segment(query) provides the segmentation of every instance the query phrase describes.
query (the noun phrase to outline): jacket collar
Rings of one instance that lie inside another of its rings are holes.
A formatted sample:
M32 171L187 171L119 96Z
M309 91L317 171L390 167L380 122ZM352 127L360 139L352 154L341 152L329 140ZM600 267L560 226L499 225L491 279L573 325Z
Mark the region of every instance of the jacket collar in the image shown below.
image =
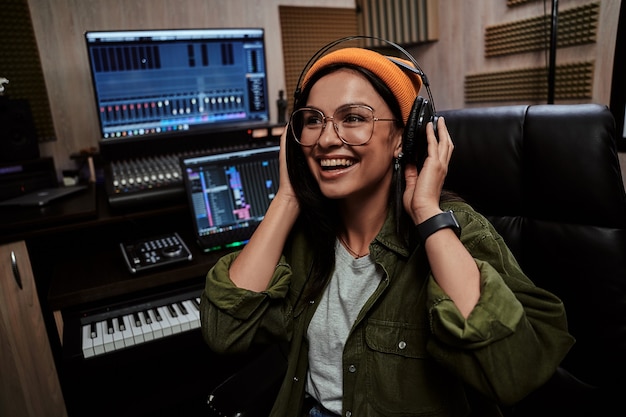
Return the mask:
M393 205L390 205L388 211L385 221L381 230L375 238L375 242L403 257L408 257L412 246L415 240L412 236L416 235L406 228L406 221L401 224L405 226L398 234L396 231L396 217Z

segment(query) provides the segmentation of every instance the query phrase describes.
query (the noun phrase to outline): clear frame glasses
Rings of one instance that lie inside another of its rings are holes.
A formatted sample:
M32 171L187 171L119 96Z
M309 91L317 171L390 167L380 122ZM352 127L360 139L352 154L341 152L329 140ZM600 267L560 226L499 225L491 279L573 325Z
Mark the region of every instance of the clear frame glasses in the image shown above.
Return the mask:
M290 120L290 125L294 138L300 145L308 147L314 146L318 141L322 134L328 122L331 121L336 133L343 143L352 146L361 146L367 144L371 138L374 130L375 122L380 121L397 121L396 119L386 118L376 118L371 107L364 105L345 105L337 109L332 116L326 116L318 109L306 107L297 110L292 113Z

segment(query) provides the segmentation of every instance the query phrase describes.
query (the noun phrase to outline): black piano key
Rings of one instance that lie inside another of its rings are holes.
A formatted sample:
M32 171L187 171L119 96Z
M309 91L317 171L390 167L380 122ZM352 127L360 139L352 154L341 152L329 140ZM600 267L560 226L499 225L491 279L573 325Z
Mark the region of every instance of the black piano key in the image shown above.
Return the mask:
M147 324L151 324L152 322L152 320L147 310L143 310L145 311L141 311L141 314L143 314L145 321Z
M169 312L172 317L178 317L178 314L174 308L171 304L167 304L166 306Z
M187 315L188 313L187 309L186 308L182 303L183 302L177 302L176 304L179 308L181 312L183 315Z
M90 337L93 339L97 337L98 336L97 331L97 324L96 322L92 322L90 325L90 329L91 329L90 333Z
M132 312L135 323L135 327L141 327L142 325L140 318L137 312Z
M122 331L122 332L126 330L125 327L125 323L124 325L123 318L121 317L117 317L116 319L117 321L119 330Z
M107 328L108 334L112 334L114 333L114 329L113 322L111 318L108 318L106 321Z
M200 308L200 304L197 298L194 298L191 300L193 304L197 309L199 312Z
M158 310L158 309L154 308L156 309L152 309L152 311L158 323L159 322L163 321L163 319Z

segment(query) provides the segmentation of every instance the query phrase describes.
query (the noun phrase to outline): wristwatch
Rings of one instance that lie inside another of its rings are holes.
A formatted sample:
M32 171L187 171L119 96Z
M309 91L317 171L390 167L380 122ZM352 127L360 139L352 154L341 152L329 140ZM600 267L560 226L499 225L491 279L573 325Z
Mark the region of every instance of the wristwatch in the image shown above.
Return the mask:
M428 237L439 230L446 228L452 228L458 237L461 233L461 227L456 218L452 210L450 210L438 214L417 225L417 232L423 244Z

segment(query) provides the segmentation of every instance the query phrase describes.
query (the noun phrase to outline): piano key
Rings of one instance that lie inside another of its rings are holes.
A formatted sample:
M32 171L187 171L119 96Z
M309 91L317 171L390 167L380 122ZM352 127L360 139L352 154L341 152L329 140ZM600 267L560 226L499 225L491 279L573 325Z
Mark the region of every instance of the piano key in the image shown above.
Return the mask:
M108 320L102 323L102 324L106 331L104 331L102 335L103 341L103 347L105 352L112 352L115 350L113 337L112 333L109 332L110 330L108 326L109 325Z
M174 310L173 304L167 304L166 307L169 313L169 317L176 317L178 316L178 312L175 308Z
M107 332L109 334L113 334L114 332L113 320L110 318L106 320Z
M180 322L182 331L186 331L191 330L190 319L189 314L184 314L177 303L175 303L171 306L177 311L179 322Z
M140 328L143 333L144 339L146 342L154 339L154 336L152 330L150 326L146 321L146 318L143 313L139 315L141 321L141 325Z
M152 309L152 310L156 318L157 323L158 322L162 322L163 320L163 318L158 308L157 308Z
M124 325L123 335L124 345L127 347L134 345L135 345L135 339L132 330L132 321L133 319L131 315L126 315L122 317L122 318Z
M156 308L156 311L160 314L162 322L161 323L162 329L164 336L172 335L173 333L173 326L174 326L170 321L168 317L167 309L163 306Z
M93 348L92 327L91 325L84 325L82 328L83 332L82 333L82 351L85 358L88 358L95 355L94 349Z
M125 346L123 339L123 331L120 327L120 321L116 317L113 321L114 325L113 340L114 348L117 350L124 348Z
M137 325L137 327L141 326L141 320L140 320L138 312L137 311L132 313L133 315L133 319L136 327Z
M125 330L126 326L126 325L123 320L123 318L121 315L120 317L116 317L117 323L117 327L118 325L119 330L123 332Z
M97 327L95 322L92 322L90 325L91 334L91 338L95 338L97 335L97 330L96 332Z
M200 318L199 311L194 305L191 301L187 300L182 302L184 306L186 306L188 313L191 318L190 323L192 329L199 328L200 326Z
M145 341L157 339L162 336L162 331L159 326L155 323L152 316L150 316L149 312L146 310L141 312L141 316L145 326L145 330L150 333L149 340L147 337ZM158 335L161 334L161 336Z
M131 332L132 332L135 344L139 344L145 342L144 337L140 319L139 321L135 320L139 318L138 314L137 317L133 312L132 319L131 328Z
M178 313L171 304L167 304L165 309L166 315L171 325L172 333L178 333L182 332L182 328L181 323L178 317Z
M152 323L152 319L147 312L147 310L143 310L145 311L141 311L140 314L144 320L145 323L150 324Z
M154 309L150 309L145 312L149 315L149 316L151 320L150 327L151 325L152 329L155 339L164 337L164 334L160 322L157 320Z
M101 322L97 322L96 325L96 337L92 339L93 341L93 345L94 353L95 355L104 354L105 352L104 347L104 343L103 334L105 333L103 323Z

